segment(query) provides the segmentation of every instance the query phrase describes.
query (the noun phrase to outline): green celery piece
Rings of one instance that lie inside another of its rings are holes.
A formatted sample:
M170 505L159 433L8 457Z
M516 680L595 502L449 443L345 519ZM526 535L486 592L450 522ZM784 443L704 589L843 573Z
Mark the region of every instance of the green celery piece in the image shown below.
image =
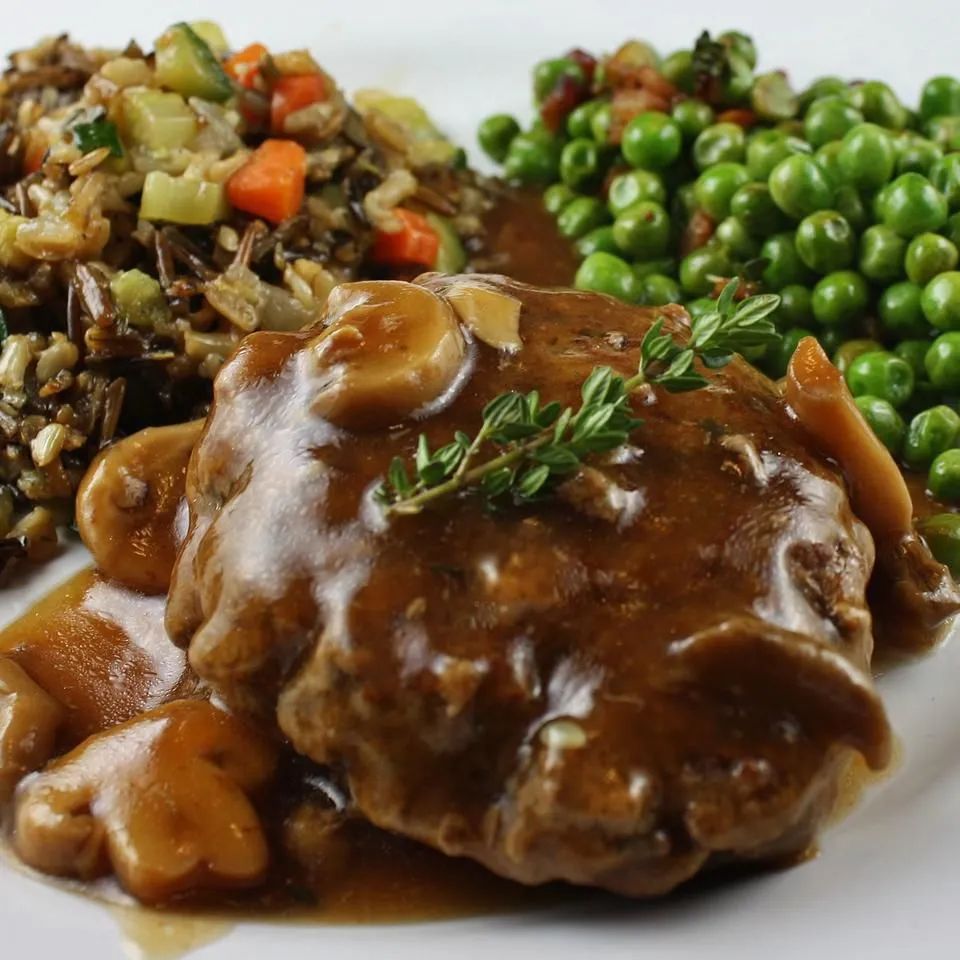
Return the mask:
M229 212L224 185L186 177L173 177L161 171L152 171L146 175L141 198L140 217L147 220L165 221L187 225L206 225L226 218Z
M124 319L134 327L152 329L158 323L170 318L170 309L159 282L139 269L133 269L116 274L110 282L110 290L116 305Z
M122 100L125 131L129 141L152 151L171 150L187 146L197 134L198 126L196 115L179 94L157 90L132 88L125 91Z
M178 23L169 28L156 42L155 57L155 67L157 80L161 85L187 98L194 96L216 102L223 102L233 94L233 86L216 56L206 42L186 23Z

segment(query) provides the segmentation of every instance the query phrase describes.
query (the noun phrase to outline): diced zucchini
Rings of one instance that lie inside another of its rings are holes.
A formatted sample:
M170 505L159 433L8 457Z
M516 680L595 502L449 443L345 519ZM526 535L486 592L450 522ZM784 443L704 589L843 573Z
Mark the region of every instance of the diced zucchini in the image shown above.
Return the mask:
M26 218L0 210L0 266L7 269L22 270L30 266L31 259L16 246L16 238L18 227L26 222Z
M110 288L117 308L126 321L134 327L152 329L159 323L170 318L169 306L158 281L137 268L116 274L110 282Z
M416 166L434 163L443 164L451 162L456 154L456 147L446 139L417 100L407 97L400 97L378 89L366 89L356 92L354 99L357 110L363 115L373 110L381 113L403 128L410 142L409 150L411 162Z
M129 141L152 151L171 150L184 147L194 139L198 130L197 118L182 96L176 93L140 88L131 88L123 92L123 117L125 132Z
M434 213L426 213L426 219L437 234L439 241L439 246L435 269L440 272L448 274L460 273L465 267L468 260L459 236L452 224L447 218Z
M163 86L186 97L195 96L221 103L233 94L232 84L217 58L206 42L187 24L179 23L168 29L156 42L155 59L155 70L157 81Z
M198 37L205 42L212 52L219 58L225 56L230 48L222 28L214 21L205 20L192 22L188 25Z
M173 177L161 171L152 171L146 175L141 198L140 217L147 220L156 220L188 225L206 225L226 218L229 212L224 185L187 177Z

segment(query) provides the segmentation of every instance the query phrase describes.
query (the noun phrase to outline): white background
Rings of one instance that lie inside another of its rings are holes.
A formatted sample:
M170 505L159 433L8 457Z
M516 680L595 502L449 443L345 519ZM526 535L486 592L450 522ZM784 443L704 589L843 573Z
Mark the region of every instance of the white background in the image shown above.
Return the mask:
M828 832L820 858L791 871L741 882L705 895L594 912L565 909L554 914L418 926L349 928L246 925L196 954L198 960L251 960L271 955L288 960L344 954L355 960L444 960L498 955L505 960L539 954L554 960L581 960L585 957L736 960L957 958L960 952L960 648L955 644L921 661L898 668L881 682L902 745L903 762L844 823ZM764 69L787 65L797 86L823 73L887 80L911 104L925 78L940 71L960 74L957 17L947 2L723 2L581 0L577 3L482 0L310 3L302 1L105 3L92 0L0 0L0 41L5 49L27 44L41 34L69 30L83 42L119 46L131 35L148 44L170 21L207 17L219 20L236 47L258 39L277 49L307 45L347 89L380 84L421 97L443 126L469 147L476 122L486 113L507 109L528 116L529 66L577 44L593 50L610 49L629 36L645 37L665 52L690 43L699 30L738 27L755 35ZM0 958L112 960L125 956L113 915L97 906L0 866ZM9 619L26 600L26 591L0 593L0 620ZM55 582L72 563L69 558L30 591Z

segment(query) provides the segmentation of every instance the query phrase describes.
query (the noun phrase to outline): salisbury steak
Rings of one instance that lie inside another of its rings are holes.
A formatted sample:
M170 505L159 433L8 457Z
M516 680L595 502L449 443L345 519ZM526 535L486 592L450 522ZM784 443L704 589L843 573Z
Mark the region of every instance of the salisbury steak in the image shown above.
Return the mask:
M385 518L371 495L395 455L412 459L421 430L434 448L478 427L483 406L502 391L539 389L545 399L576 405L581 382L598 363L630 376L636 369L639 341L655 314L680 333L687 322L681 309L638 310L597 295L536 289L497 278L425 279L418 284L353 284L334 292L324 324L299 333L250 335L217 379L214 408L189 470L190 530L175 571L167 623L198 671L233 707L275 722L301 753L345 772L358 808L372 821L531 884L560 878L642 896L667 891L713 859L769 857L803 850L829 809L843 765L858 750L875 769L889 760L889 730L869 673L871 622L864 595L873 562L872 538L850 510L842 481L829 463L811 451L772 383L739 359L715 374L710 388L677 396L653 389L634 398L643 422L631 442L537 503L490 510L473 494L442 498L416 515ZM511 303L519 300L521 348L510 350ZM461 332L457 315L478 333Z

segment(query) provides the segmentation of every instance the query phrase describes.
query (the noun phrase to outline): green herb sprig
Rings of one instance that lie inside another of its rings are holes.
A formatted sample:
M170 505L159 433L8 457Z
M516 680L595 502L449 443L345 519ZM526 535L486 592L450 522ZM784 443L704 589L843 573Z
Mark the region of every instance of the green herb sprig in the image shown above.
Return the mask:
M402 458L395 458L375 495L387 514L414 514L436 499L472 488L491 502L510 493L518 503L542 496L551 482L577 472L587 456L613 450L623 445L643 421L634 417L630 396L646 384L677 394L706 387L710 381L695 367L696 360L710 371L727 365L738 352L774 343L779 337L770 317L781 301L777 295L758 295L735 302L739 280L727 282L713 310L694 320L686 343L679 343L675 335L664 331L662 318L654 322L641 341L638 372L625 379L606 366L595 367L580 387L580 404L576 409L553 402L542 404L539 391L503 393L483 409L481 427L473 437L458 431L451 442L431 452L426 435L420 434L412 472ZM477 463L481 452L489 449L491 456Z
M71 128L77 147L84 155L103 147L109 148L111 157L123 157L123 149L117 127L113 122L103 119L97 119L90 122L77 122Z

